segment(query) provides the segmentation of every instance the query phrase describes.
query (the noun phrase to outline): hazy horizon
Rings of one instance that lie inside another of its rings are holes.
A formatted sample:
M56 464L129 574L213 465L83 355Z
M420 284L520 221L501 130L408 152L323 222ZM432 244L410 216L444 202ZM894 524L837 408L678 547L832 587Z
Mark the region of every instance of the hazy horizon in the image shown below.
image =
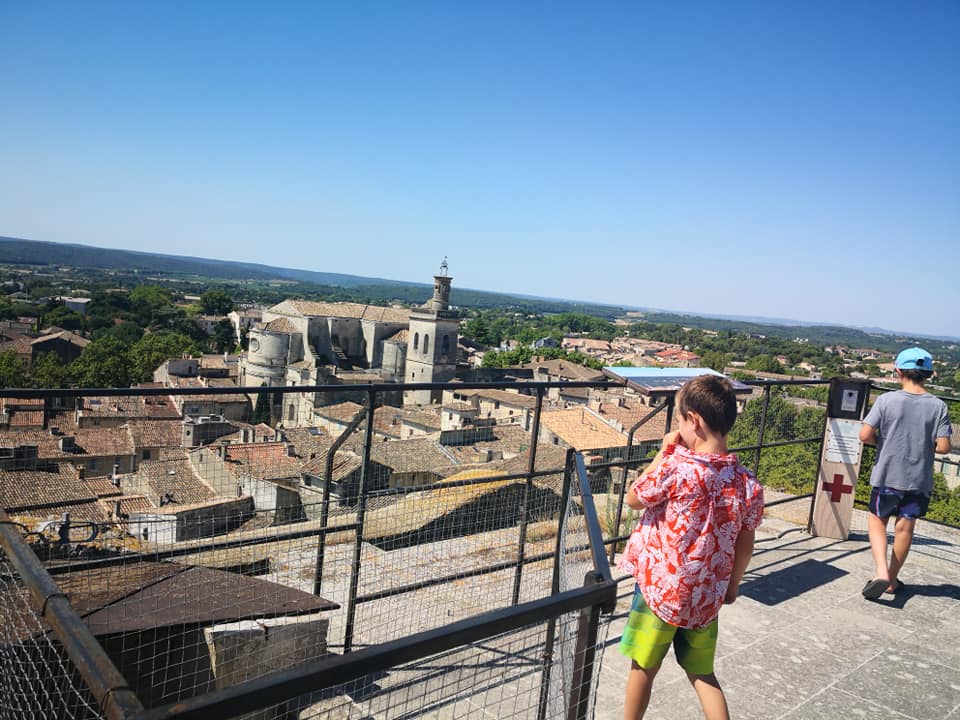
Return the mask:
M712 313L705 311L679 311L664 307L645 307L601 302L588 299L574 299L558 296L533 295L526 293L507 290L493 291L483 287L466 287L462 289L484 292L496 292L512 296L543 300L561 301L571 303L587 303L621 308L631 311L653 312L673 315L758 323L790 327L836 326L891 335L900 335L960 342L960 337L927 334L900 328L864 327L840 323L820 322L796 318L773 317L761 315L735 315ZM378 278L347 270L326 270L320 271L309 268L273 265L268 263L256 263L268 268L317 272L326 272L366 279L422 285L428 289L431 283L423 279L399 278ZM131 252L138 252L182 259L191 259L201 261L238 262L224 258L212 258L193 255L172 255L143 250L132 250L128 248L107 248L77 243L52 243L104 250L113 250ZM0 235L0 241L7 239L45 243L54 242ZM433 271L439 272L439 266Z

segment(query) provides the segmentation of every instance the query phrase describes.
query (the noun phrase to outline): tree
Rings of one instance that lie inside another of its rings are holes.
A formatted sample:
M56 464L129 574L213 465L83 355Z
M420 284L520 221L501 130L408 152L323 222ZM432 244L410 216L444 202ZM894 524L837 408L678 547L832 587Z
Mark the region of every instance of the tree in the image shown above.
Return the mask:
M25 386L27 377L26 366L13 350L7 350L0 353L0 387L7 388L20 388Z
M107 335L94 340L85 348L80 356L70 366L74 381L82 387L95 388L110 388L129 387L134 376L129 349L119 338Z
M763 372L778 373L783 373L783 366L777 359L770 355L761 354L750 358L746 364L747 369Z
M270 425L271 416L269 396L265 384L261 384L261 389L258 393L251 422L253 424L265 423Z
M225 315L232 311L234 306L233 301L230 295L221 289L212 289L202 294L200 300L202 313L209 315Z
M233 325L228 319L223 319L216 324L211 342L214 352L219 353L224 353L233 350L236 344L236 339Z
M30 386L38 388L60 388L67 387L70 383L71 374L70 367L64 365L57 354L53 352L41 353L32 363L29 370Z
M63 305L59 305L49 311L44 313L43 319L45 326L57 326L67 330L75 331L79 331L83 329L85 324L85 319L83 315Z
M139 285L131 290L129 297L131 309L141 326L148 326L165 318L174 310L169 291L159 286L145 285Z
M182 334L173 332L147 333L131 347L132 362L131 371L135 381L140 382L152 379L154 371L167 359L182 357L185 354L199 354L196 344L192 339Z

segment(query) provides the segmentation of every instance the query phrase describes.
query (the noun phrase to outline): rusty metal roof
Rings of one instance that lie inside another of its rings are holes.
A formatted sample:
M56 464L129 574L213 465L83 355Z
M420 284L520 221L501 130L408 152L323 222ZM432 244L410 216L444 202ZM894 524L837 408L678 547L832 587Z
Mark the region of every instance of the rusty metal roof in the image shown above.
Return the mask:
M158 562L123 566L106 567L58 576L57 581L93 633L100 636L178 625L206 625L251 619L298 615L339 608L338 604L318 596L261 579L204 567Z

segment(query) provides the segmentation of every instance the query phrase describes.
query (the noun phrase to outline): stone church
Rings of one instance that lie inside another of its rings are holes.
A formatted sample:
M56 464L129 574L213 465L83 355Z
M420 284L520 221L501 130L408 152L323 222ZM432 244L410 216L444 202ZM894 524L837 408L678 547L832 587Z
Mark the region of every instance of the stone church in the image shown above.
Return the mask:
M240 359L239 384L245 387L281 387L325 385L351 385L371 383L437 383L450 381L455 375L459 323L457 311L449 309L451 279L443 262L440 275L434 276L434 295L423 305L412 309L347 303L329 303L289 299L263 311L262 321L249 329L248 350ZM274 395L274 414L287 427L311 425L314 407L357 397L345 387L344 393L291 393ZM440 401L440 390L410 390L386 399L396 404L425 405Z

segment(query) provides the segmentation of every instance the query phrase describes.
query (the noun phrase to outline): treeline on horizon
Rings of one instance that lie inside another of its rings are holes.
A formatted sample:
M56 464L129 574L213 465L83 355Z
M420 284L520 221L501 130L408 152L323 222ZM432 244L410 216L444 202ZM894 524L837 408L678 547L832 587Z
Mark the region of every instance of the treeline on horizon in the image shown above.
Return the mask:
M382 305L399 304L409 306L424 303L432 293L432 286L424 283L378 280L360 276L279 268L239 262L177 257L129 251L0 237L0 257L3 263L21 266L69 267L93 287L117 286L131 288L139 284L168 285L183 293L201 294L212 287L222 289L236 301L271 305L291 297L335 302L340 301ZM757 336L771 336L790 340L801 338L813 345L867 348L893 353L909 345L923 345L939 359L960 363L960 345L949 341L915 336L875 333L842 326L814 325L785 325L698 316L662 311L635 311L635 321L654 324L678 324L684 327ZM577 313L608 321L624 316L632 308L466 289L453 286L450 303L469 311L489 310L534 315Z

